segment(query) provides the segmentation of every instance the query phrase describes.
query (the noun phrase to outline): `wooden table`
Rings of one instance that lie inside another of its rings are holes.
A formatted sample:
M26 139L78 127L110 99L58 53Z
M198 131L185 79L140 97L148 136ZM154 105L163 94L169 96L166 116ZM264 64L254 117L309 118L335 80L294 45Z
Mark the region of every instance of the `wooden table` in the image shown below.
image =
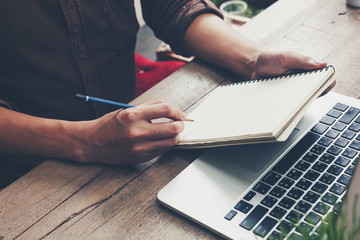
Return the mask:
M84 239L218 239L217 235L158 204L156 193L196 158L202 150L175 150L145 164L129 167L117 167L94 164L84 165L64 161L48 160L0 192L0 235L5 239ZM358 98L360 97L360 10L347 7L344 0L280 0L248 23L241 27L240 32L251 39L271 49L291 49L327 62L335 66L338 78L334 91ZM132 102L134 104L165 97L170 103L183 110L190 111L196 102L214 88L228 79L234 76L216 67L199 62L192 62Z

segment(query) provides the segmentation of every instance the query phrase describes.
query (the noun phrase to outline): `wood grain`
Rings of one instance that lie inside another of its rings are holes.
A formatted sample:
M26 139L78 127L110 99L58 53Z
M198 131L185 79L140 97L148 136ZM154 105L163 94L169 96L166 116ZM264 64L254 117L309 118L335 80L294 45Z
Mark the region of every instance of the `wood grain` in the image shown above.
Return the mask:
M162 156L147 163L131 167L117 167L94 164L84 165L58 160L48 160L5 189L0 192L0 239L39 239L219 239L219 237L197 224L164 207L160 206L156 198L157 192L178 174L200 154L202 150L173 150ZM334 65L337 73L337 86L333 90L360 99L360 53L360 10L347 7L344 0L280 0L240 28L240 33L260 44L273 50L284 49L297 51ZM182 68L130 103L135 105L163 98L173 105L189 113L204 96L219 85L231 81L239 80L234 75L201 61L196 60Z

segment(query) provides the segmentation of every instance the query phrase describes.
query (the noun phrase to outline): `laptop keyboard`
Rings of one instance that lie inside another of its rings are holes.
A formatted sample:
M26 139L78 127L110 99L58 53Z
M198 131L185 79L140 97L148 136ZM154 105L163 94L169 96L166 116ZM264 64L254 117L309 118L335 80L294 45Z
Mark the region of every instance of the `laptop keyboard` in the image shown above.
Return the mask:
M311 235L316 235L322 221L329 213L338 211L341 205L341 200L345 193L355 168L357 158L360 148L360 109L343 104L337 103L269 172L241 199L224 218L230 222L238 213L246 216L239 224L239 226L261 237L268 239L283 239L285 234L290 239L302 239L302 234Z

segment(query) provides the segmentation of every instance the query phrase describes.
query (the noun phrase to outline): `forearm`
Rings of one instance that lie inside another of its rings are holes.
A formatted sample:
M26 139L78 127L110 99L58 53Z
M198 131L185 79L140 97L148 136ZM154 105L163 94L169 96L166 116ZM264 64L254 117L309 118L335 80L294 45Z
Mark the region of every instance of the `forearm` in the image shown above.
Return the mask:
M258 45L247 39L238 33L229 26L220 18L212 14L204 14L195 19L195 20L189 27L186 32L184 38L184 46L190 53L200 58L221 66L241 75L249 79L254 70L255 64L258 56L262 50Z
M81 156L81 150L78 146L79 141L77 127L76 123L72 122L34 117L20 113L4 108L0 107L0 152L6 154L22 156L38 156L70 159L77 160L78 156Z

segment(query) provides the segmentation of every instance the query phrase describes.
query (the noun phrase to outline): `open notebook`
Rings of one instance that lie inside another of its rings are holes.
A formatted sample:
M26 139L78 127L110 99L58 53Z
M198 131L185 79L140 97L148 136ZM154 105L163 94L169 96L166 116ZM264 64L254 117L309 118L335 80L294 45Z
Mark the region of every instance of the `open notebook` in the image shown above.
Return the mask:
M335 70L331 65L324 68L306 72L281 76L270 78L236 83L219 87L212 91L206 98L187 118L195 120L192 122L185 122L185 129L180 135L180 139L177 147L182 148L196 148L266 142L285 141L300 120L309 104L319 96L335 79Z

